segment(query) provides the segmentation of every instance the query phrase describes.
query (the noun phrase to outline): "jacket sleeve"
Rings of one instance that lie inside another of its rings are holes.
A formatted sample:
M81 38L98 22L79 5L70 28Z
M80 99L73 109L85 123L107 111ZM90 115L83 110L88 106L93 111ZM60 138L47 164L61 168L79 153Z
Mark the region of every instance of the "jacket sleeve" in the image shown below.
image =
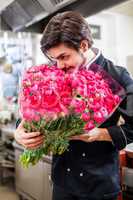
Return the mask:
M113 126L107 127L109 133L113 141L113 143L118 150L124 149L126 145L133 142L133 80L131 76L125 68L119 67L113 67L113 72L114 76L117 80L124 88L126 92L126 95L124 99L120 105L118 109L118 110L120 114L123 118L125 122L124 124L119 126L115 125Z

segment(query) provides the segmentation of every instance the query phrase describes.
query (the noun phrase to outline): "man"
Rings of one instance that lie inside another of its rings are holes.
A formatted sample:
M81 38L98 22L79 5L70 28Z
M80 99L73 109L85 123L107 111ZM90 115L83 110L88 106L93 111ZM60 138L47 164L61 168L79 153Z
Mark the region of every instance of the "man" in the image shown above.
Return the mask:
M58 14L52 18L44 30L41 42L41 48L43 52L49 59L53 61L63 70L67 71L76 69L83 66L87 68L93 63L100 65L115 79L125 88L126 93L126 97L122 102L119 107L107 121L98 128L96 128L87 133L71 137L70 142L69 150L63 154L53 156L52 169L53 191L53 200L101 200L105 199L112 200L116 200L120 190L119 167L118 152L122 149L129 143L133 142L133 81L125 68L116 66L110 61L104 58L98 49L92 48L93 41L91 35L90 29L84 18L78 13L70 11ZM43 141L43 137L37 133L25 133L22 120L15 133L15 137L18 142L29 149L37 148ZM125 124L117 126L120 115L124 118Z

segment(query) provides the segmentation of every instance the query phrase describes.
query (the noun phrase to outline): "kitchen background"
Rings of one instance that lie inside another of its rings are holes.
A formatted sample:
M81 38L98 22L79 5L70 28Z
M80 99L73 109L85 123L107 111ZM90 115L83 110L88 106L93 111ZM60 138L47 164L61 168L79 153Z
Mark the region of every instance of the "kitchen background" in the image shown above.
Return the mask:
M23 149L20 145L16 144L13 138L13 133L15 129L15 123L17 118L19 117L17 99L21 82L21 78L25 69L33 65L36 65L48 62L40 50L40 42L41 34L47 22L56 12L68 10L76 10L85 16L91 27L94 40L94 45L100 49L106 57L114 61L118 65L125 66L133 76L133 0L128 1L114 0L111 1L107 0L55 0L1 0L0 3L0 200L51 200L52 183L50 174L51 162L51 157L44 157L41 162L28 170L21 167L18 161L19 156L23 150ZM123 192L123 195L119 197L119 200L133 200L133 144L126 146L126 149L120 152L120 162L121 184Z

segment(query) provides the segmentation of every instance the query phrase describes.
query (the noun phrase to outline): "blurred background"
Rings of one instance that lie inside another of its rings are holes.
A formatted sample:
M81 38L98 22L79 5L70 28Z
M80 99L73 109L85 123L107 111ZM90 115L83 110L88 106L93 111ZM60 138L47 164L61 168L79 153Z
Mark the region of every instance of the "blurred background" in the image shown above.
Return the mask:
M23 150L21 146L15 143L13 137L16 121L19 117L18 106L18 96L21 83L21 79L24 71L31 66L49 62L47 59L42 53L40 49L40 39L43 31L50 18L56 13L69 10L74 10L80 12L86 19L90 25L94 41L94 46L99 48L107 58L112 60L115 64L126 67L133 76L133 0L61 0L1 0L0 3L0 200L51 200L52 183L50 174L51 162L51 157L44 157L44 159L35 166L28 169L23 169L20 165L18 159ZM133 144L129 144L126 149L120 152L120 167L122 194L119 198L119 200L133 200ZM119 123L123 123L122 118Z

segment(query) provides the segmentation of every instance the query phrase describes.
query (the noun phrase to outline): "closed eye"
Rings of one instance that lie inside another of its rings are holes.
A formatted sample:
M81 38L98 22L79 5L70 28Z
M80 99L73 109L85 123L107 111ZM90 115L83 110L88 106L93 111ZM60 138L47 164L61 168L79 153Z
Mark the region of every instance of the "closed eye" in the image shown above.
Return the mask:
M69 59L69 55L62 55L58 58L61 60L65 61Z

